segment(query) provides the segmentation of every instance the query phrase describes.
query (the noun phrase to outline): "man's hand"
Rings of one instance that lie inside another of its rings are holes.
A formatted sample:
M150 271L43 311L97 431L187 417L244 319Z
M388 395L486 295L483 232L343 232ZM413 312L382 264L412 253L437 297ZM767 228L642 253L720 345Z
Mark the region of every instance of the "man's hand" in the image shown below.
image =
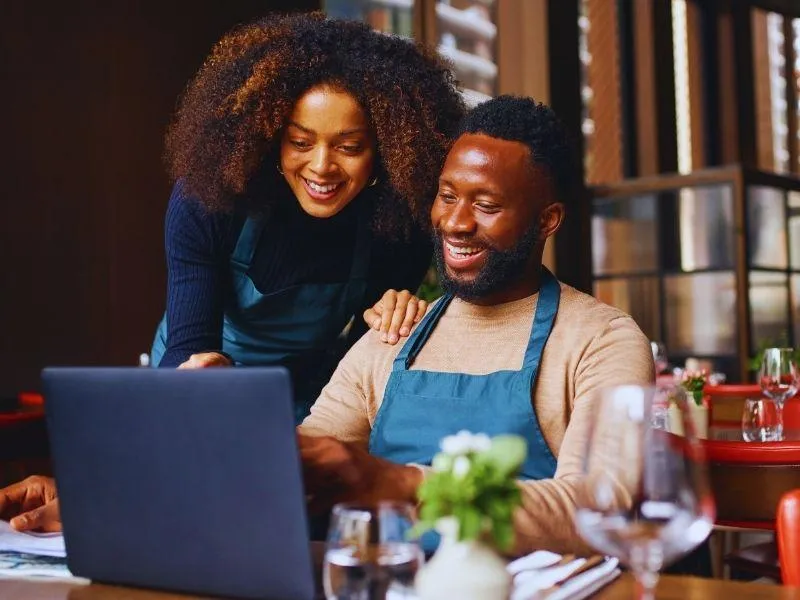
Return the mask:
M32 476L0 490L0 519L9 520L11 527L19 531L34 530L49 532L61 531L61 521L55 483L52 478L40 476Z
M199 369L213 367L224 367L231 366L231 363L229 359L223 355L217 352L205 352L191 355L189 359L180 364L177 368L180 369Z
M335 503L349 501L372 505L382 500L416 501L416 491L422 480L422 472L417 468L397 464L372 456L364 449L354 444L341 442L331 437L314 437L298 434L298 443L302 460L306 492L309 496L309 511L313 514L327 511Z

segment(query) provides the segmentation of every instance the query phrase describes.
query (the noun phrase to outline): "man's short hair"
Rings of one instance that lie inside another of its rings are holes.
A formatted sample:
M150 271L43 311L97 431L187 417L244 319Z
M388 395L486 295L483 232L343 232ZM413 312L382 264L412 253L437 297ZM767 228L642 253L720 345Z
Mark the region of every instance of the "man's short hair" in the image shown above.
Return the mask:
M540 167L544 167L551 178L557 201L568 203L577 182L577 172L569 137L563 124L551 108L530 98L507 95L502 95L485 102L472 109L462 121L457 136L465 134L483 134L503 140L520 142L529 147L533 165Z

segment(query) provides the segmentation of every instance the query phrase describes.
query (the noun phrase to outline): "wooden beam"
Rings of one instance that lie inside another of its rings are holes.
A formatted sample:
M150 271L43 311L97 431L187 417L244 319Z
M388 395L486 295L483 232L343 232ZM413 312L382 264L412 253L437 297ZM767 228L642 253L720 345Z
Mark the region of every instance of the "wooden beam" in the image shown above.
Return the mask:
M657 138L655 64L653 38L655 26L653 19L653 4L649 2L630 2L629 6L633 17L634 77L635 95L636 99L634 108L636 121L636 145L638 152L637 174L641 176L656 175L659 171L659 145L654 142Z
M762 170L775 171L775 157L773 149L772 94L770 78L770 66L768 48L768 30L767 13L760 9L752 10L753 71L754 118L756 149L756 165Z
M734 19L727 6L723 7L722 2L717 2L716 10L717 31L718 37L717 41L718 71L716 80L712 80L711 87L715 85L719 92L716 107L719 120L719 164L729 164L740 163L741 155L739 151L739 102L736 90L737 67L735 54Z
M586 0L585 4L589 23L589 27L586 37L591 61L586 68L588 84L593 91L590 115L594 124L594 130L586 143L585 153L592 158L586 166L585 180L590 184L620 180L623 176L622 165L622 124L620 100L621 95L618 32L617 3L606 0Z
M498 33L497 46L498 80L498 93L503 94L514 94L528 96L546 104L550 104L548 39L547 22L547 0L504 0L496 5Z
M701 9L699 5L690 0L686 2L687 28L689 98L691 131L692 157L692 169L702 168L709 165L706 154L706 129L705 125L706 113L704 102L704 89L708 80L703 59L703 23Z

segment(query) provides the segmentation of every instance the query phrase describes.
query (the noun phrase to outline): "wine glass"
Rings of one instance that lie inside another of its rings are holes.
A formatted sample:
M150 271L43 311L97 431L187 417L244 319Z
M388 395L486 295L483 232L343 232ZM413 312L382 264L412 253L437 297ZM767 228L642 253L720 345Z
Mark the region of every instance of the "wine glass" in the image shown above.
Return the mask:
M350 504L338 504L333 508L323 567L323 585L327 600L384 600L391 589L392 598L415 598L413 588L415 576L423 561L423 553L418 543L412 539L409 533L414 523L414 508L409 504L398 502L381 502L373 507Z
M798 389L798 373L794 358L794 350L790 348L766 348L764 352L759 377L759 382L763 394L775 403L777 416L777 440L783 439L783 409L785 401L795 395Z
M656 341L651 341L650 344L654 362L656 375L658 375L666 369L668 365L668 360L666 348L663 343Z
M712 531L715 509L709 486L702 448L695 434L686 395L680 387L649 387L630 385L601 390L593 403L594 413L588 427L582 487L576 501L576 527L581 536L598 551L618 558L632 570L641 591L639 598L652 599L660 570L703 542ZM684 433L682 437L657 429L653 424L653 409L666 403L665 393L680 414Z

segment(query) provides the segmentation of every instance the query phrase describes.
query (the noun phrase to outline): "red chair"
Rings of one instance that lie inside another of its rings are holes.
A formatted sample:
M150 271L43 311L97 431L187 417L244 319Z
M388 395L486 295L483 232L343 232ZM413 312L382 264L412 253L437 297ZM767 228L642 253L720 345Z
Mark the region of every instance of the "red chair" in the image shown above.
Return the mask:
M741 423L744 401L749 398L758 398L763 396L760 386L756 384L725 384L715 386L705 385L704 392L709 404L709 418L710 424ZM786 401L784 408L784 430L800 430L800 393Z
M795 586L800 586L800 488L784 494L781 498L778 506L776 522L778 553L780 561L781 578L784 585Z

